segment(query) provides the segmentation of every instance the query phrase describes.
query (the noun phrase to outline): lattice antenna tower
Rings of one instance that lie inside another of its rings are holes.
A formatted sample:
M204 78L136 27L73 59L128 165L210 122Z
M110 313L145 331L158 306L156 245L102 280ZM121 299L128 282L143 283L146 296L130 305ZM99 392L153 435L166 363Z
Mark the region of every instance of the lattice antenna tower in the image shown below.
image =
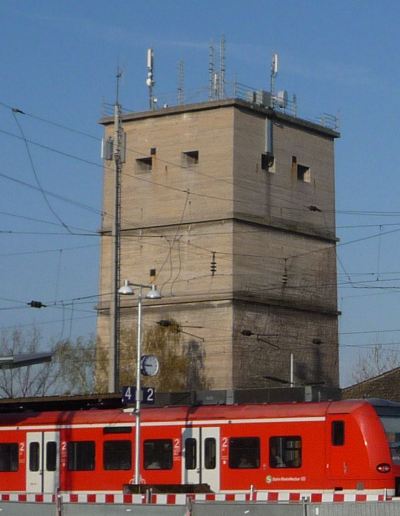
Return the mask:
M225 63L225 37L226 36L222 35L220 43L220 61L219 82L219 98L223 99L224 97L225 99L225 68L226 70Z
M215 49L213 41L211 41L209 48L209 99L211 100L215 98L215 91L214 87L215 81Z
M178 64L178 82L177 101L179 105L180 105L184 104L185 100L184 95L184 61L180 60Z

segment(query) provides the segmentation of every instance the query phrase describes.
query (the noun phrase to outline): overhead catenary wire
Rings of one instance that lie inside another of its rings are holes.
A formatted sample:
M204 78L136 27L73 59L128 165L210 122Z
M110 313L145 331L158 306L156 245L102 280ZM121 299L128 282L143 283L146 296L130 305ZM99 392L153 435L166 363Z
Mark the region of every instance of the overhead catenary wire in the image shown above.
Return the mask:
M369 236L371 237L366 237L369 238L373 238L373 236ZM359 214L358 212L357 214ZM360 239L359 241L361 241ZM187 193L187 192L186 191L186 193ZM392 216L392 215L391 214L391 216ZM362 238L362 240L363 240L363 239ZM345 244L344 243L344 245L345 245ZM228 253L227 252L227 254L228 254Z
M50 211L53 215L64 228L70 233L70 229L68 226L59 215L55 210L49 201L40 181L27 140L21 124L18 119L17 114L24 114L23 111L14 108L11 111L16 124L19 129L21 135L24 142L27 153L29 160L30 165L36 181L38 188L42 195L44 200Z
M0 105L10 110L17 110L21 112L26 116L31 118L73 133L89 138L95 141L101 142L101 138L87 132L68 126L65 124L48 119L20 109L10 105L4 102L0 101ZM400 216L400 211L361 210L335 209L328 210L324 209L325 213L331 213L368 216ZM103 169L103 165L99 163L84 159L72 154L64 153L69 157L85 161L89 164L94 165ZM178 163L158 158L158 161L163 163L172 165L175 167L184 169L188 167ZM141 151L127 147L127 151L142 155ZM58 152L63 152L51 147L46 147L48 150ZM215 178L215 176L205 175L214 181L222 178ZM11 136L18 137L17 135L0 130L0 131ZM31 144L40 145L39 143L30 141ZM226 182L230 182L228 180L221 179ZM286 209L290 209L289 205ZM299 209L294 207L291 209ZM230 184L233 184L231 180ZM374 225L379 226L380 224Z
M79 160L98 167L102 169L103 165L99 163L79 157L70 153L66 153L60 150L23 138L26 142L43 147L50 151L59 153L71 158ZM58 123L52 122L52 124L65 129L91 138L95 140L101 141L101 139L82 131L76 130ZM197 171L197 175L201 175L215 181L221 181L232 185L233 181L228 179L220 178ZM232 202L241 202L248 203L251 201L243 201L212 196L204 194L199 194L195 192L190 192L194 195L198 195L203 197L214 198L218 200L226 200ZM171 165L177 168L184 169L188 167L178 163L158 158L159 162ZM183 193L187 193L186 189L175 188L168 185L162 184L149 180L150 183L167 188L174 189ZM128 147L126 150L142 156L143 152ZM286 206L285 209L299 210L303 211L303 208L299 208L291 206ZM13 137L20 138L18 136L3 130L0 131ZM3 103L0 103L12 110L15 109L20 112L25 113L17 108L13 108ZM145 179L135 176L131 176L138 180L143 180ZM332 210L323 210L326 212L334 212L333 208ZM258 192L258 189L251 189L252 192ZM282 208L282 202L277 207ZM304 207L304 211L310 208ZM44 121L44 118L37 118ZM30 117L34 117L31 113Z
M233 199L222 198L214 196L209 196L205 194L198 194L192 191L191 194L194 195L201 195L199 196L214 198L220 200L233 201ZM103 168L102 165L88 160L82 160L93 165ZM188 193L188 190L176 188L172 187L172 189L179 191L186 194ZM155 183L154 181L148 181L153 184L157 184L158 186L162 186L168 188L168 185L164 185L159 183ZM359 214L365 212L347 211L345 213ZM63 153L67 155L76 159L83 159L78 157L71 154ZM379 212L380 213L391 214L395 213L398 214L398 212ZM130 176L140 180L144 180L144 178L139 178L135 176ZM54 151L51 147L44 146L47 148ZM369 213L376 214L377 212L366 212ZM182 165L174 164L174 166L180 166ZM290 207L286 207L286 209L290 209ZM16 137L18 135L11 135ZM30 142L35 144L37 142ZM235 202L241 202L240 200ZM12 134L7 132L6 132L8 134ZM308 208L303 208L306 209ZM323 210L326 211L328 210ZM364 237L367 238L369 237Z

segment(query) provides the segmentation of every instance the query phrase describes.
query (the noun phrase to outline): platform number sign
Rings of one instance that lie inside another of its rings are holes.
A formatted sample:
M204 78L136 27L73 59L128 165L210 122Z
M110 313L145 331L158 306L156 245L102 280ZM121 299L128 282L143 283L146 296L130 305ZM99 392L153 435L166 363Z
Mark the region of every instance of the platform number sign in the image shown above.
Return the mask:
M122 402L125 404L132 404L136 402L136 386L124 386L122 392ZM155 389L152 387L141 387L141 403L146 404L155 404Z
M142 388L142 403L147 404L154 404L155 402L155 389L152 387L146 387Z

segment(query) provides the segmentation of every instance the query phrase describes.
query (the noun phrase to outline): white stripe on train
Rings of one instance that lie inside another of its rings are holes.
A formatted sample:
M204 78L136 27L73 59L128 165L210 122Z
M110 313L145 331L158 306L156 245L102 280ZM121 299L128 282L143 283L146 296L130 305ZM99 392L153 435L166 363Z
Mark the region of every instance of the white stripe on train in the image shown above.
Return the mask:
M204 426L227 425L257 423L278 423L301 422L323 422L327 419L322 416L317 416L313 417L299 417L265 418L243 419L202 420L192 420L188 422L188 420L160 422L162 421L148 422L145 421L141 422L141 427L175 426L188 427ZM134 422L119 421L121 422L111 424L109 423L97 423L93 424L89 423L73 424L28 425L0 427L0 431L8 431L12 430L31 431L74 429L93 428L118 427L124 426L131 427L135 426Z

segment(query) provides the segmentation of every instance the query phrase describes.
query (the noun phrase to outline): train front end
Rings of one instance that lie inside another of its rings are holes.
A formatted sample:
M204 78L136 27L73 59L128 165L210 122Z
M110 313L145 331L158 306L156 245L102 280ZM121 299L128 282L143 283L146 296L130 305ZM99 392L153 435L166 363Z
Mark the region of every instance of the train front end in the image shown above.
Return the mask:
M391 459L391 464L382 463L377 465L377 469L383 473L387 470L388 473L391 474L394 480L394 489L396 497L400 497L400 403L378 399L368 400L374 408L384 428Z

